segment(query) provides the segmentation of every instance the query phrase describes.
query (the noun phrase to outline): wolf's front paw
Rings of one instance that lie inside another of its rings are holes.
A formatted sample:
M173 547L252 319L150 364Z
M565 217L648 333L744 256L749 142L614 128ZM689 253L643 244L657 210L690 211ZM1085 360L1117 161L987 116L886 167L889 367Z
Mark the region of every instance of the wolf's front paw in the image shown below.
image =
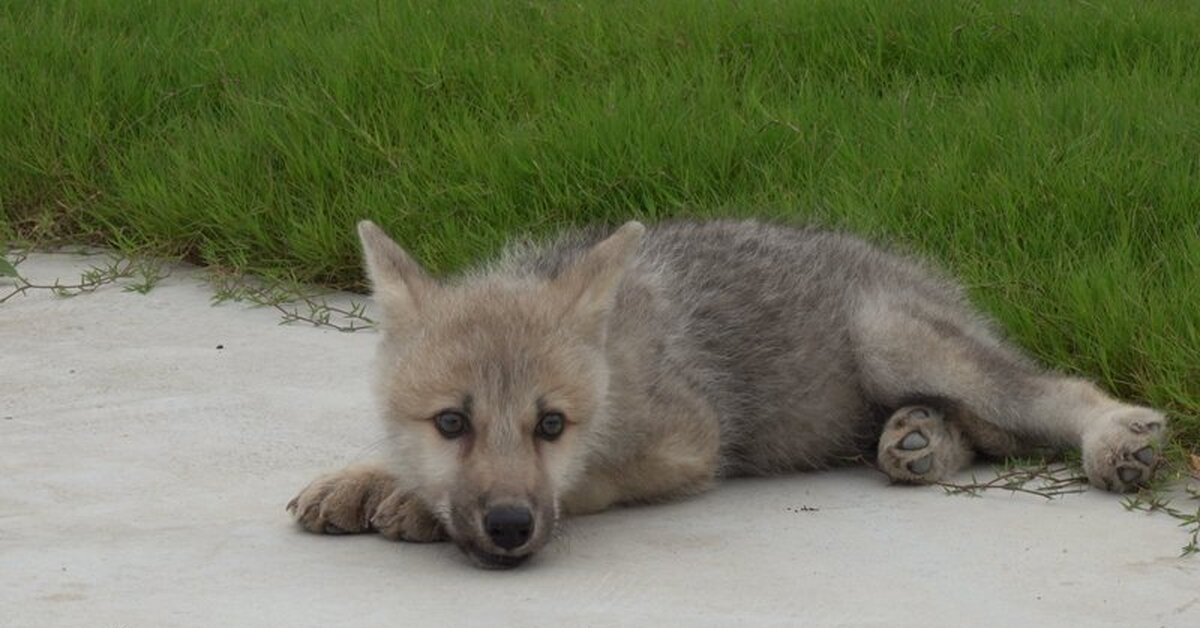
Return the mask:
M1167 418L1162 414L1149 408L1125 406L1108 414L1085 433L1082 446L1083 466L1089 481L1095 486L1116 492L1130 492L1149 482L1161 461L1159 452L1166 435Z
M386 538L411 542L430 542L443 541L448 539L441 525L425 505L415 498L412 494L397 490L380 503L370 520L370 526Z
M321 476L313 481L288 503L287 508L303 528L313 533L344 534L365 532L371 529L370 520L378 505L394 490L395 480L390 474L373 467L351 467L334 473Z
M440 525L425 506L411 494L398 490L395 477L378 467L360 466L349 468L317 478L288 503L287 508L303 528L311 532L329 534L347 534L377 531L389 539L422 542L442 540L446 538Z

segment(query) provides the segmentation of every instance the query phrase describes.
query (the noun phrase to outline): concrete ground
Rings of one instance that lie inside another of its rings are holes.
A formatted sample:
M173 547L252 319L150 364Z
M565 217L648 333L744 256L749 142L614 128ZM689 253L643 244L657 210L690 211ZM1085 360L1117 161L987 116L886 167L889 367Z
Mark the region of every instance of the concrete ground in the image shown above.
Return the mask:
M322 538L295 529L283 506L313 475L368 456L379 448L366 374L376 335L279 324L277 312L235 304L210 306L210 291L192 270L180 269L146 296L112 286L72 299L31 292L0 307L0 626L675 626L1200 626L1200 558L1177 558L1186 537L1169 517L1125 513L1115 496L1095 491L1051 501L1028 495L989 494L977 499L944 495L938 488L889 487L876 471L857 469L762 480L733 481L700 498L668 505L619 510L570 522L566 535L528 565L510 572L474 569L451 545L402 545L371 536ZM20 266L36 279L72 278L93 258L36 254Z

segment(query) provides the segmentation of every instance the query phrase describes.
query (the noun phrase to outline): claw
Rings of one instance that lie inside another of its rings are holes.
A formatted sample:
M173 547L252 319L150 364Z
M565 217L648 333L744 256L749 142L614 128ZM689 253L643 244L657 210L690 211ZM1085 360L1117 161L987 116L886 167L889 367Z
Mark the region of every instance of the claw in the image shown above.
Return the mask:
M325 523L323 530L325 534L334 535L341 535L348 534L347 531L331 523Z

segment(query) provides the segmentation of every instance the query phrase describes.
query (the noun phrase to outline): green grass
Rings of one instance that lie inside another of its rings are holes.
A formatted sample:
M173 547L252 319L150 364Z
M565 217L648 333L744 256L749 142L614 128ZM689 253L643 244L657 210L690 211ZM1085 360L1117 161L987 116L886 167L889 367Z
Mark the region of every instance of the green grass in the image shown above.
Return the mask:
M99 241L128 250L152 250L237 270L344 287L361 285L352 225L361 216L378 220L435 270L452 270L492 252L512 233L543 233L576 223L703 215L759 215L825 223L904 243L940 260L969 284L976 299L1037 356L1059 368L1099 378L1111 391L1173 411L1181 444L1200 444L1200 3L1133 0L1056 2L745 1L567 2L211 1L14 0L0 7L0 237Z

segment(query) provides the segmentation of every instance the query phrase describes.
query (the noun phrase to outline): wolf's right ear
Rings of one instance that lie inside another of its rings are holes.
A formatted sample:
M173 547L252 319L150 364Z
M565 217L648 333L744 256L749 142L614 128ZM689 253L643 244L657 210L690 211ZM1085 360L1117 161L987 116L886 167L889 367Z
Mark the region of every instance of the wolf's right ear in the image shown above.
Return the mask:
M639 221L629 221L610 236L590 249L556 280L561 289L571 295L570 309L576 320L582 322L587 333L596 338L602 338L608 314L614 305L618 288L638 249L646 229Z
M368 219L358 222L358 232L363 252L365 264L373 295L383 312L386 325L385 331L403 331L413 326L418 322L422 300L426 298L435 285L433 280L420 265L380 228Z

